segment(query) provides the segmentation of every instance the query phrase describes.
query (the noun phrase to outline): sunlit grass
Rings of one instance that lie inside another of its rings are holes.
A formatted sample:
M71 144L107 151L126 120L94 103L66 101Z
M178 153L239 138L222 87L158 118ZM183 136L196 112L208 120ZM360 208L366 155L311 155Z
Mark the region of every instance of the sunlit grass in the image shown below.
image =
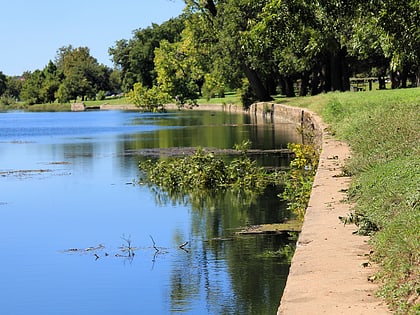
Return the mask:
M349 143L352 150L352 157L347 166L347 171L354 175L349 195L355 203L355 217L361 231L366 233L373 232L372 241L375 259L383 266L379 274L383 284L379 293L401 314L415 314L418 310L418 305L420 298L420 162L420 88L363 92L330 93L318 96L315 100L315 104L309 104L308 108L315 108L331 126L331 131L339 138Z
M224 97L213 98L209 99L205 98L199 98L197 102L199 105L202 104L241 104L240 95L234 92L227 92Z

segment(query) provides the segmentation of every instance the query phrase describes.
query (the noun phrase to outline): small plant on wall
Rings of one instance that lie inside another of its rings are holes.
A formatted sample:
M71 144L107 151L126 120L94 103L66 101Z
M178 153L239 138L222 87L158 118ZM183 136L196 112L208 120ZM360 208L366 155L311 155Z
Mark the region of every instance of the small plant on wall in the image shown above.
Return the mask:
M307 206L309 202L313 182L318 164L319 156L315 149L312 145L298 144L288 144L288 148L293 152L294 156L293 160L290 163L290 170L287 174L284 183L284 190L280 197L287 201L289 210L296 215L299 220L303 221Z

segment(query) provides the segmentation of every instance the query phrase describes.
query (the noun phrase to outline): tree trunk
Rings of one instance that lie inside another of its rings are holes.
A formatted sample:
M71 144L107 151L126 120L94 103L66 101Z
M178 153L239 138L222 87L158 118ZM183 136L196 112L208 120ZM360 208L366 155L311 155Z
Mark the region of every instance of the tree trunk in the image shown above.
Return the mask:
M331 87L331 91L340 91L342 90L341 85L341 79L340 81L341 75L341 65L339 55L335 52L330 58L330 73Z
M319 94L320 90L319 86L320 84L320 72L319 65L316 65L313 70L312 72L311 79L311 95L313 96Z
M386 88L386 83L385 76L381 75L379 75L378 78L379 86L379 90L385 90Z
M283 77L280 77L279 81L280 89L280 94L282 95L286 95L286 86L285 81Z
M407 66L404 66L402 71L400 75L401 88L407 88L408 73L409 71Z
M341 67L341 77L342 87L342 91L349 91L350 89L350 74L349 65L347 61L347 56L348 54L346 48L342 48L340 51Z
M395 89L399 87L400 83L398 73L394 71L392 71L390 76L391 80L391 89Z
M299 96L305 96L308 94L309 78L309 74L308 72L304 72L301 77L301 81L299 89Z
M244 70L246 77L247 77L252 88L255 93L256 97L261 101L268 101L272 100L272 99L267 89L266 89L258 75L258 74L255 70L251 69L247 66L244 66Z
M347 53L345 48L341 48L341 49L332 55L330 61L331 69L330 67L331 75L331 91L346 91L350 90L350 84L348 67L346 59Z
M326 63L322 65L321 74L321 80L322 90L327 93L328 92L330 92L332 88L331 79L331 70L330 63L326 62Z
M420 65L417 69L416 74L416 80L415 85L418 87L420 87Z
M209 11L213 17L216 17L217 13L217 9L213 0L207 0L205 3L204 7L209 10Z
M294 83L291 77L290 76L286 76L288 77L285 77L286 95L288 97L295 97L294 87Z

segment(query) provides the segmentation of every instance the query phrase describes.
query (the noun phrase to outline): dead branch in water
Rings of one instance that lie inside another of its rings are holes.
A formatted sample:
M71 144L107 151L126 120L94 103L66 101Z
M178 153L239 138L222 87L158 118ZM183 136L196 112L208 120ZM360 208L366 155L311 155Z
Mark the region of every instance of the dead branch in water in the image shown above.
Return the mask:
M179 249L180 249L186 252L187 253L189 252L187 251L189 250L185 249L185 245L186 246L190 243L187 241L186 240L183 244L179 245Z
M149 236L151 239L153 243L153 247L157 253L158 252L160 251L157 247L155 242L152 236L150 234Z

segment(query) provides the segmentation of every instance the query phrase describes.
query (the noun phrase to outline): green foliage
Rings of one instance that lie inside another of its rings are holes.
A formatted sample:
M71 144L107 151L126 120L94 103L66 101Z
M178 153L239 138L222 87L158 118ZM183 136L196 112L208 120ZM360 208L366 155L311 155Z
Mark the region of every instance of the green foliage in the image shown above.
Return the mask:
M180 158L174 158L166 160L161 160L156 162L149 160L140 164L140 168L145 172L142 181L154 185L171 192L185 194L194 191L207 191L232 189L238 191L248 191L258 194L262 193L268 185L281 185L280 174L268 174L264 168L257 166L256 162L247 157L244 150L242 156L234 159L228 164L222 159L217 157L212 153L208 153L201 149L198 149L193 155ZM241 147L243 150L250 144L245 142Z
M244 109L248 109L252 104L258 100L258 99L253 90L247 79L243 79L242 83L242 87L237 91L240 96L242 105Z
M101 90L97 93L96 98L96 100L105 100L106 96L106 92L102 90Z
M128 99L140 108L141 111L150 112L160 112L165 110L164 105L166 103L170 100L170 96L166 93L161 90L158 86L154 86L149 89L145 87L140 83L134 84L134 89L127 94Z
M296 247L295 245L291 245L287 244L280 249L276 251L267 251L262 254L258 255L258 258L280 258L290 264L292 260Z
M138 29L133 32L133 38L129 40L118 40L115 46L109 49L109 53L112 57L114 64L121 68L121 73L122 87L125 92L129 91L134 88L134 83L140 83L145 87L150 88L156 83L157 75L155 68L155 49L159 47L162 40L166 40L170 43L178 42L181 37L181 33L184 28L184 18L182 16L168 20L160 25L154 24L144 29Z
M296 215L299 220L303 221L307 206L309 202L313 181L318 164L319 157L313 146L301 144L289 144L288 147L295 155L294 159L290 163L290 171L287 173L284 185L284 190L281 197L287 201L289 210Z
M198 97L199 88L196 82L201 78L201 73L200 69L193 58L190 57L188 49L181 43L170 43L167 41L162 41L159 48L155 49L155 61L157 76L157 82L160 89L169 95L176 101L177 105L181 107L187 104L192 105L196 105L196 101Z
M202 93L204 97L208 100L215 97L223 98L225 95L225 86L224 82L220 79L216 78L216 76L211 74L206 74L204 77L204 84L202 88Z
M0 70L0 96L2 96L5 92L7 88L7 78Z
M7 106L12 105L16 103L15 99L12 98L8 96L5 95L1 95L3 96L0 96L0 103L1 105L5 105Z
M25 80L23 84L21 94L21 98L29 105L37 104L42 102L40 93L45 79L44 74L39 70L37 70L32 73L27 72L24 76Z

